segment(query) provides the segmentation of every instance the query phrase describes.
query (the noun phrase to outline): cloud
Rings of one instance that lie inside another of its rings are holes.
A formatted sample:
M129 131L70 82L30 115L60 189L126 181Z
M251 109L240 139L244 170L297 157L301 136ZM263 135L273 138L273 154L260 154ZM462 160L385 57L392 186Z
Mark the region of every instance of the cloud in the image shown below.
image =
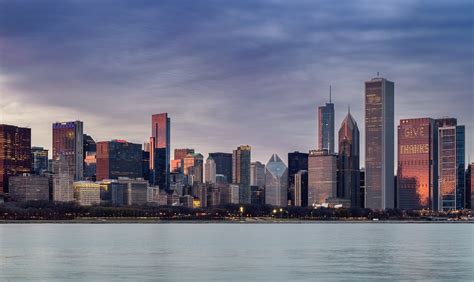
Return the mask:
M51 147L50 122L64 119L84 119L86 130L98 140L124 138L140 143L149 138L151 113L169 112L172 119L172 147L193 147L202 152L229 151L241 144L252 144L254 159L264 161L275 151L281 156L292 150L305 151L316 146L316 108L327 101L329 84L333 85L333 99L336 105L336 128L340 125L349 103L363 135L363 82L380 73L396 83L396 119L423 116L454 116L467 125L469 152L474 157L472 100L473 94L473 4L469 1L444 2L440 1L405 1L375 3L371 1L243 1L222 3L218 1L0 1L0 122L32 126L34 144Z

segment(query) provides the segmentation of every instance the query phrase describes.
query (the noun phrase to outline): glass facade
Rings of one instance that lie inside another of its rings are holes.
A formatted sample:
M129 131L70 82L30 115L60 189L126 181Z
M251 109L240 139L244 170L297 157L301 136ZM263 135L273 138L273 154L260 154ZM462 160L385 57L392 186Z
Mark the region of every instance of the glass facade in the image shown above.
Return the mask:
M265 167L265 203L269 205L278 206L282 207L288 205L288 188L287 184L288 174L288 170L286 166L277 154L273 154L267 163Z
M417 119L401 119L398 128L398 170L397 174L398 196L398 206L400 209L409 210L434 209L434 201L437 188L437 132L434 119L428 118L419 118Z
M262 187L265 186L265 165L258 161L256 162L252 162L251 164L250 177L250 185L254 186L258 186Z
M216 174L224 175L227 183L231 183L232 181L232 158L233 154L231 153L227 153L218 152L214 153L210 153L209 156L212 157L216 164Z
M394 208L394 138L394 83L382 78L375 78L365 83L365 174L366 196L366 207L376 210L383 210L389 208Z
M32 168L32 173L37 174L35 175L40 175L47 171L48 171L48 150L47 150L42 147L33 147L31 148Z
M234 184L239 184L239 202L242 203L247 204L251 202L250 177L251 151L251 147L248 145L242 145L233 151L232 162L232 180Z
M98 181L105 179L117 179L120 177L137 178L141 178L143 174L142 167L142 148L141 144L136 144L128 142L124 140L114 140L110 141L97 142L97 151L96 155L97 161L97 173L96 177Z
M318 112L318 148L328 150L329 153L333 153L334 151L335 118L334 109L334 103L326 103L326 105L319 107Z
M438 130L438 158L439 162L438 173L439 176L438 181L439 192L438 197L438 209L444 211L462 209L464 208L465 196L465 174L464 170L465 166L465 127L457 125L456 119L441 119L437 121L439 129Z
M296 201L295 198L295 175L300 171L308 171L308 153L303 153L295 151L297 152L288 153L288 180L289 198L294 206ZM302 187L303 191L307 191L307 184L307 180L300 183L306 187ZM307 199L303 200L307 205Z
M31 128L25 128L9 125L0 124L0 194L8 192L8 178L13 175L18 175L31 172L32 163L31 154Z
M83 148L83 121L74 121L70 122L55 123L52 125L53 137L53 155L52 153L53 160L57 160L60 156L64 156L67 161L73 175L74 180L81 180L83 177L84 155Z
M338 136L339 146L339 152L337 165L338 167L338 184L337 197L340 198L350 200L352 207L360 207L360 160L360 143L359 130L356 122L349 112L341 125Z
M153 185L157 185L163 190L169 190L170 172L170 119L166 113L152 115L152 135L150 145L150 151L154 151L150 156L150 183Z

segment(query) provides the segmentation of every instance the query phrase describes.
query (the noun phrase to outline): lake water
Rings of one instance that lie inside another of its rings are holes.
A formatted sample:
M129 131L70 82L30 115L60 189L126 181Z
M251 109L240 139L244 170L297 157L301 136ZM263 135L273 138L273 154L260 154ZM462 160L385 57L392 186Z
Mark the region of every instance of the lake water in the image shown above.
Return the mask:
M197 281L216 280L222 281L263 280L295 281L334 280L446 280L465 281L474 279L474 224L386 224L378 223L356 224L317 224L14 224L0 225L0 281L11 280L59 280L139 281L146 280L193 280Z

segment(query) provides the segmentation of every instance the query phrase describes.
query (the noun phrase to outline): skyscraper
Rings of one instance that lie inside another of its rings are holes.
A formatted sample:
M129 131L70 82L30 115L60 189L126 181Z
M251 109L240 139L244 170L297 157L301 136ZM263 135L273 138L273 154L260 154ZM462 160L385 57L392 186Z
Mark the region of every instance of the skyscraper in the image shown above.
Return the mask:
M308 206L308 172L305 170L299 170L294 176L294 199L292 204L295 206L300 206L304 207Z
M265 165L258 161L256 162L251 162L250 177L250 185L253 186L257 186L261 187L265 186Z
M48 150L43 148L44 147L32 147L31 149L32 169L32 173L39 175L43 174L46 171L48 171Z
M153 185L158 185L163 190L169 190L170 172L170 119L167 113L161 113L152 115L152 136L150 139L150 183Z
M191 154L188 154L183 160L183 173L188 179L188 183L189 185L193 185L195 183L203 183L203 176L204 170L203 155L199 153L195 153Z
M267 163L265 167L265 203L270 205L277 206L287 206L288 202L287 193L288 195L288 181L287 183L288 175L288 170L286 166L277 154L273 154Z
M430 118L417 118L415 119L401 119L398 128L398 169L397 176L398 208L403 209L419 210L422 209L434 209L433 201L436 197L438 183L437 182L437 128L434 120Z
M8 178L14 175L18 175L31 172L32 161L31 160L31 128L24 128L10 125L0 124L0 195L8 192Z
M233 154L229 153L215 152L217 153L209 153L209 156L212 157L216 164L216 174L224 175L226 178L227 183L231 183L232 181L232 160Z
M394 93L394 83L383 78L376 77L370 81L365 82L365 163L366 207L376 210L383 210L389 208L394 208L395 201L394 196Z
M206 161L205 166L205 182L211 184L216 183L216 165L214 160L209 156Z
M251 147L248 145L242 145L233 151L232 162L232 180L234 184L239 184L239 195L240 203L246 204L251 202L250 176L251 151Z
M438 195L437 210L445 211L463 209L465 201L465 127L457 124L456 118L445 118L436 120L438 128L438 188Z
M57 158L53 160L53 201L68 202L74 201L74 194L73 187L75 166L73 166L65 155L59 154Z
M182 172L183 160L188 154L193 154L195 153L195 149L185 148L174 149L174 158L171 162L171 171L174 172Z
M96 174L96 167L97 163L96 156L96 152L97 148L96 143L92 137L90 135L84 134L83 137L83 144L84 150L83 148L84 158L84 179L91 180L95 180Z
M466 173L466 199L467 197L466 204L466 208L471 209L473 208L474 204L474 162L470 164L469 163Z
M331 87L330 90L330 97L329 102L324 106L319 107L318 112L318 149L326 149L330 154L334 153L334 146L335 122L334 105L331 101Z
M356 122L349 111L340 127L338 135L339 147L339 152L337 164L338 170L338 188L337 197L349 200L352 207L360 207L360 152L359 154L360 146L359 130Z
M296 183L295 176L299 171L308 171L308 153L303 153L296 151L288 154L288 180L289 198L294 206L295 204L295 181ZM305 187L303 186L308 184L307 181L302 181L300 185L303 185L302 190L303 194L307 190L307 186ZM303 196L302 201L307 204L307 197L305 200Z
M62 154L68 162L68 166L72 174L74 180L78 181L83 178L84 153L83 150L83 121L74 121L72 122L57 122L52 125L53 137L53 155L52 153L53 160L57 160Z
M143 176L142 163L142 145L128 142L125 140L113 140L111 141L102 141L97 143L97 173L96 177L98 181L105 179L118 179L119 177L140 178Z
M337 195L337 156L334 154L329 154L327 150L311 150L309 154L308 163L308 206L315 206L327 203L329 198L335 198Z

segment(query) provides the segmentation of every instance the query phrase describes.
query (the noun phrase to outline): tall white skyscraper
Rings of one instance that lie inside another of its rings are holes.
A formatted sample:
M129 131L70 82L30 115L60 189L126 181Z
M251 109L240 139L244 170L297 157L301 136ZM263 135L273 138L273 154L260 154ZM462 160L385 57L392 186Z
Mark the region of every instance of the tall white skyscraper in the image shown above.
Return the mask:
M214 160L209 156L205 164L205 182L211 184L216 183L216 164Z

